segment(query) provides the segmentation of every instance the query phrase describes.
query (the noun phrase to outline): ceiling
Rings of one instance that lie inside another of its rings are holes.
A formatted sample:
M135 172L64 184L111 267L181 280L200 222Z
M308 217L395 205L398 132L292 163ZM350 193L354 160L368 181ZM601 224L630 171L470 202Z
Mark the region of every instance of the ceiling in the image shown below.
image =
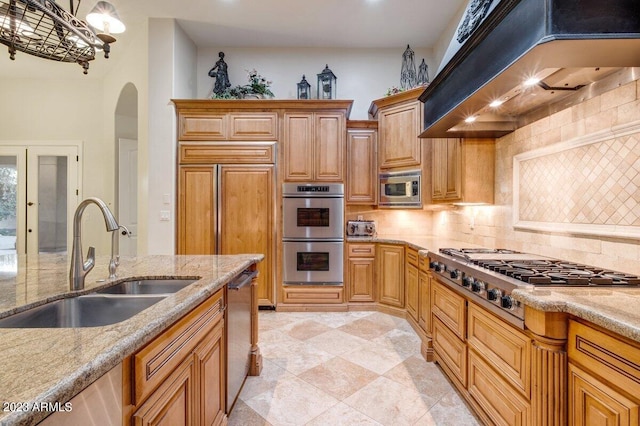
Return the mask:
M305 0L110 0L116 7L122 19L130 29L150 18L174 18L198 47L312 47L335 48L401 48L408 44L415 48L432 48L450 23L459 13L468 0ZM0 77L19 74L25 77L34 72L33 61L27 59L25 54L17 53L15 61L10 61L2 48L4 58L0 58ZM99 53L98 58L91 66L89 76L98 77L109 67L97 62L106 62ZM69 74L67 68L72 64L54 64L46 71L58 75ZM117 56L119 47L126 45L130 31L118 36L118 42L112 47L112 57ZM84 16L93 5L93 0L82 2L78 15ZM42 59L32 58L40 63L38 74L42 75L44 65ZM79 67L77 76L86 78ZM58 1L61 6L68 7L66 1Z

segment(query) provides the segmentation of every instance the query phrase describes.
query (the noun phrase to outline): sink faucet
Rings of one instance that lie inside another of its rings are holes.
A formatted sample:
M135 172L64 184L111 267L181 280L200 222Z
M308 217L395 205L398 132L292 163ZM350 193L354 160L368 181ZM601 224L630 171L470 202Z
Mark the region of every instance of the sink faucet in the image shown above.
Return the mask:
M73 239L72 254L70 272L70 291L80 290L84 288L85 277L94 266L95 262L95 247L89 247L86 261L83 260L81 237L81 221L84 210L90 204L94 204L99 207L103 215L105 222L107 231L115 231L119 229L119 225L112 213L104 202L97 198L87 198L80 203L77 208L74 216L73 231Z
M125 225L119 225L118 229L112 232L111 257L109 265L109 278L112 279L117 277L116 272L119 265L119 255L114 255L116 241L118 234L117 230L118 232L121 228L123 230L122 235L126 235L127 237L131 237L131 233Z

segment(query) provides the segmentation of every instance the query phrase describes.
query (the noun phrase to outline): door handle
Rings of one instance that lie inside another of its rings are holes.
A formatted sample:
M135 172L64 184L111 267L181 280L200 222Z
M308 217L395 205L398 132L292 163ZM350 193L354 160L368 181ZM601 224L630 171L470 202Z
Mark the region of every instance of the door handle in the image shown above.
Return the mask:
M34 203L32 202L28 202L27 205L30 206L34 205Z

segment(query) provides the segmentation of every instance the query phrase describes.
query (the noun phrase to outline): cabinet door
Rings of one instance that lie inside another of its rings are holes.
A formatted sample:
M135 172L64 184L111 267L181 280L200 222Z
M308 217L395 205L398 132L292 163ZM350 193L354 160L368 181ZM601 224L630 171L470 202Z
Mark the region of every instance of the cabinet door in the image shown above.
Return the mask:
M266 258L258 264L259 275L258 280L258 299L260 305L275 305L274 288L274 260L275 256L274 243L274 208L275 198L273 165L247 166L222 165L220 175L220 198L219 213L221 218L219 227L220 235L220 243L219 254L262 253Z
M418 268L411 264L407 264L406 267L405 283L406 287L406 307L407 311L412 318L417 322L418 320L418 305L419 301L418 284L419 279L418 274Z
M345 153L345 120L344 115L336 113L316 113L314 121L315 127L314 150L313 154L314 164L314 178L318 181L344 181Z
M196 376L199 377L198 392L198 399L200 402L197 414L199 419L197 423L204 426L220 425L224 422L225 416L226 383L225 376L225 348L223 336L224 325L224 321L220 321L216 327L201 343L194 351L196 366Z
M595 425L612 426L627 426L639 424L639 405L569 362L569 424L577 426Z
M404 288L404 246L379 244L377 248L377 253L378 275L377 273L379 299L380 303L403 308L405 303Z
M436 138L430 140L432 147L432 200L437 201L449 201L461 199L462 195L462 158L461 139Z
M216 250L215 209L215 166L182 166L179 171L178 227L177 225L178 254L194 255L199 254L215 254Z
M313 113L286 113L284 116L284 141L283 145L284 153L284 181L309 181L313 180Z
M432 294L431 298L433 315L437 317L455 333L463 341L466 337L466 302L464 298L454 292L438 282L434 280L432 283Z
M347 275L348 299L349 302L374 302L374 272L375 258L349 258L347 263L348 277Z
M431 310L430 306L431 294L431 283L430 276L426 273L421 271L419 272L418 287L418 291L419 295L418 299L418 324L425 332L430 333L431 331Z
M348 130L347 141L347 158L346 201L347 205L365 204L366 205L375 205L377 198L377 181L376 154L377 134L376 130Z
M421 111L422 102L416 101L408 104L391 107L380 112L379 119L379 131L380 145L379 154L379 168L384 169L411 166L418 166L421 162L421 149L419 135L421 131L420 127L422 122Z
M195 424L194 411L196 404L194 396L194 358L190 355L138 409L132 416L132 423L137 426L189 426Z

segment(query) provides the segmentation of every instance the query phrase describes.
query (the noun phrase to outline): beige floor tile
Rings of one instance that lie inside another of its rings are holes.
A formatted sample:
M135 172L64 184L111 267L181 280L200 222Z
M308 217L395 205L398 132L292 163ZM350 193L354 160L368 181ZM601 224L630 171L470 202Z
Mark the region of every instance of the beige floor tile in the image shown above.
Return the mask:
M279 381L293 378L295 376L273 362L269 359L263 357L263 368L260 376L249 376L247 377L238 398L245 401L257 395L274 388Z
M324 392L300 379L296 377L279 381L274 388L245 401L247 405L273 425L303 425L337 404L339 401Z
M346 360L336 357L299 375L299 378L318 388L339 400L343 400L371 382L380 376L376 373L352 363Z
M237 400L232 412L228 418L228 426L272 426L271 424L241 400Z
M306 340L310 338L331 330L331 328L325 325L314 320L310 320L299 321L287 326L281 327L280 330L284 331L290 336L300 340Z
M349 352L340 355L340 357L370 370L380 375L385 373L404 361L407 357L400 354L394 351L392 346L388 344L383 344L372 342L369 343Z
M447 394L453 391L453 387L436 364L426 362L420 357L414 356L409 358L394 368L387 372L384 376L408 388L413 389L420 393L431 397L438 400Z
M415 355L420 355L421 339L412 331L405 331L396 328L381 336L372 340L373 342L388 346L393 351L397 353L404 358L405 358Z
M323 351L336 355L351 351L364 345L369 343L369 341L339 330L332 329L324 333L318 335L307 340L306 342Z
M396 327L392 321L371 321L368 316L351 322L340 327L338 329L342 331L367 340L372 340L383 335Z
M425 415L434 401L411 389L384 377L380 377L343 401L345 403L384 425L411 425Z
M481 424L469 410L467 406L461 398L455 391L451 391L442 398L430 409L428 413L418 420L414 425L425 426L479 426Z
M339 403L318 416L310 422L305 425L308 426L377 426L381 424L362 413L354 409L343 403Z
M337 328L349 323L355 320L365 318L375 312L371 311L350 311L348 312L339 312L341 313L328 312L318 313L312 318L316 321L324 324L332 328Z
M296 376L307 370L323 363L334 357L334 355L320 350L309 344L297 340L292 342L282 342L267 346L266 350L264 351L263 356Z

